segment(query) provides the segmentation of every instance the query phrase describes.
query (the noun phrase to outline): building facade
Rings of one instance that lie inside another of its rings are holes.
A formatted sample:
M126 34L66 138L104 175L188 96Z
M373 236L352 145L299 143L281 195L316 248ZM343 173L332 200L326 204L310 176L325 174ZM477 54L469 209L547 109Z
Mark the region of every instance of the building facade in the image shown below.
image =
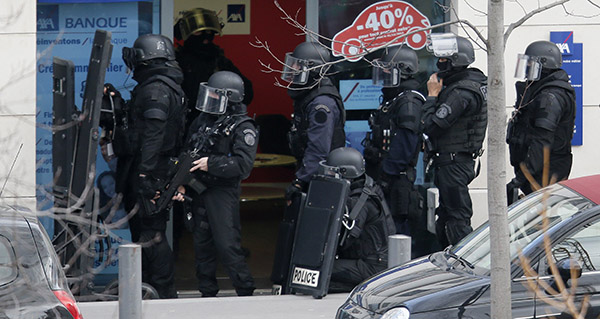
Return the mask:
M151 32L172 36L173 17L177 17L179 9L192 5L183 0L125 1L55 0L0 0L0 38L3 48L0 52L3 71L0 76L0 139L4 150L0 154L0 173L1 199L8 203L16 203L32 208L47 208L49 185L52 181L51 164L51 76L50 62L53 55L64 54L80 68L76 75L77 80L76 95L81 91L90 47L86 46L90 33L97 28L104 28L113 32L113 50L112 63L107 73L107 79L124 88L135 83L127 77L120 55L122 46L130 46L139 34ZM600 130L594 120L600 118L600 98L593 89L600 79L600 64L594 56L600 45L596 40L600 27L597 22L600 9L585 1L572 0L536 15L514 30L506 43L505 57L506 111L509 116L515 96L513 73L518 53L523 53L528 43L540 39L551 40L551 32L561 32L556 39L568 37L561 47L564 52L573 53L567 61L582 70L572 76L580 83L575 83L580 89L581 121L576 130L580 145L573 147L574 159L571 177L595 174L600 172L595 160L600 157L600 139L595 138ZM273 45L273 54L280 58L302 40L303 36L295 36L293 28L273 17L282 14L270 1L246 0L242 1L227 1L227 5L237 6L236 15L223 15L233 31L239 26L241 31L235 31L216 40L242 71L254 82L256 99L249 109L250 114L280 113L288 117L292 110L291 104L284 91L273 86L273 75L262 75L257 59L267 61L272 58L269 54L248 44L256 34ZM468 20L485 35L487 26L486 16L487 4L480 1L476 6L461 0L452 0L445 4L454 8L449 10L419 1L412 1L434 24L459 18ZM335 1L316 0L298 1L280 1L282 8L293 14L299 9L310 29L333 33L342 27L325 23L334 20L336 14L344 14ZM470 186L473 197L474 215L473 222L475 226L487 219L487 194L486 153L482 158L481 173ZM505 2L505 27L537 8L553 2L549 0L530 3ZM477 48L475 66L485 71L487 63L486 52ZM367 75L354 65L348 64L348 78L367 79ZM469 29L454 25L446 28L459 34L475 36ZM433 71L434 61L425 59L421 71L425 75ZM365 8L376 1L354 1ZM512 178L512 169L507 161L507 181ZM197 1L192 4L211 5L211 1ZM422 48L418 56L424 57L429 54ZM243 22L246 26L234 25Z

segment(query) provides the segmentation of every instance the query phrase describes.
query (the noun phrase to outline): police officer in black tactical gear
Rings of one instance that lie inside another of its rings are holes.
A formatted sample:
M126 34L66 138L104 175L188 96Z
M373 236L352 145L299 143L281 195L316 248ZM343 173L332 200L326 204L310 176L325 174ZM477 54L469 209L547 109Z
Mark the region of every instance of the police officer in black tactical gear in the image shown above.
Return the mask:
M142 264L143 280L153 286L162 298L173 298L178 296L174 288L174 268L171 249L167 242L165 234L169 211L153 212L148 209L160 195L160 184L169 179L168 170L170 157L177 155L183 142L183 127L186 113L185 96L180 86L184 76L175 59L175 53L171 40L161 35L147 34L139 37L134 43L133 48L123 47L123 59L128 68L133 70L133 78L138 83L132 93L129 108L132 113L131 120L128 125L130 153L118 156L117 175L126 176L126 185L117 185L123 193L127 210L131 211L137 208L137 212L130 222L133 241L144 243L142 251Z
M244 89L245 93L243 103L249 105L253 98L253 89L251 81L243 75L233 62L226 57L223 49L212 42L216 34L222 34L222 25L214 11L202 8L196 8L186 11L183 15L176 23L174 30L175 38L183 40L183 46L177 50L177 59L184 73L184 81L182 86L190 101L196 101L199 86L201 82L206 82L211 75L218 71L230 71L239 75L244 80ZM193 108L188 116L188 127L198 115L201 112Z
M510 161L516 175L507 186L509 204L516 199L515 195L519 188L526 194L532 193L532 188L519 165L524 164L539 185L545 186L549 181L543 181L544 148L548 147L550 151L550 159L549 176L554 176L559 181L568 178L572 164L571 141L573 134L576 110L575 99L575 93L569 82L569 76L562 68L562 57L558 48L554 43L547 41L537 41L532 43L527 47L524 55L520 54L518 59L516 77L525 78L524 82L516 82L517 98L514 111L509 123L507 134L507 141L510 153Z
M439 206L436 211L438 218L436 222L436 234L442 247L455 244L472 231L470 220L472 216L472 205L468 185L476 177L475 166L475 159L482 154L482 146L487 125L486 77L479 69L467 67L475 60L473 46L468 39L449 34L437 35L432 34L430 48L438 59L437 66L439 71L431 75L427 83L428 96L424 106L424 133L429 137L428 154L434 170L434 183L439 191Z
M377 110L370 115L369 122L371 130L363 142L367 174L382 184L396 224L396 230L400 233L410 235L407 219L419 213L419 199L420 195L413 185L416 175L415 168L421 148L421 123L422 107L426 97L416 90L420 83L412 77L418 70L418 58L416 52L405 46L397 46L385 49L382 57L374 61L373 72L373 84L382 85L383 102Z
M335 149L328 155L327 160L322 162L323 167L339 173L341 177L351 182L351 190L346 202L348 212L344 217L340 245L337 249L336 259L333 266L330 285L330 291L335 292L349 291L355 286L367 278L387 268L388 252L388 236L396 232L393 219L385 201L383 192L379 185L375 184L372 178L365 173L365 163L360 152L352 148L343 147Z
M228 71L220 71L213 74L207 82L200 85L196 107L201 112L191 125L189 133L189 147L196 150L200 158L193 162L191 173L208 188L200 194L193 194L193 238L195 253L195 263L199 289L203 297L215 297L219 289L216 277L217 255L225 268L238 295L243 296L252 295L255 288L253 278L245 261L241 246L241 230L239 210L239 202L241 190L240 182L249 176L253 165L258 143L258 134L253 120L246 115L246 107L243 103L244 93L244 83L242 78L235 73Z
M345 145L345 134L344 130L345 114L342 99L337 89L327 75L328 67L326 63L331 61L330 51L320 43L307 41L299 44L294 51L286 54L285 64L281 79L290 82L287 93L293 100L294 110L292 127L288 137L291 151L298 161L298 167L295 174L296 178L286 190L286 199L291 200L294 194L307 190L308 183L312 176L317 173L320 161L324 160L331 150Z

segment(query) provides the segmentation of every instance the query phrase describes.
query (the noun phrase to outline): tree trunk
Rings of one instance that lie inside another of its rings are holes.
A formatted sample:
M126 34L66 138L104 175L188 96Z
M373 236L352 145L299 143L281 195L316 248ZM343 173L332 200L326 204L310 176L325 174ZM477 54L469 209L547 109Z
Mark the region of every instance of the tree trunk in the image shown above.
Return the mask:
M488 163L488 202L491 250L491 318L500 319L512 319L510 290L511 286L508 232L506 181L505 129L506 129L504 57L504 5L503 0L489 0L488 5L488 151L487 155Z

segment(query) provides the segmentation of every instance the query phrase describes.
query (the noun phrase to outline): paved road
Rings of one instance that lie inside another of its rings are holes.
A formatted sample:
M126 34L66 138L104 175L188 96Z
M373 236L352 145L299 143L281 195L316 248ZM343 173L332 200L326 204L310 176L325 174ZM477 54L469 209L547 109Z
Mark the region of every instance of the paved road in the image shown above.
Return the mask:
M153 300L143 301L143 319L169 319L173 318L182 319L200 318L205 319L279 319L283 318L294 319L334 318L337 309L345 300L348 294L330 294L319 300L307 295L290 295L276 296L268 295L262 296L240 297L194 298L183 298L172 300ZM118 318L118 301L111 302L84 302L79 304L80 308L85 319L95 319Z

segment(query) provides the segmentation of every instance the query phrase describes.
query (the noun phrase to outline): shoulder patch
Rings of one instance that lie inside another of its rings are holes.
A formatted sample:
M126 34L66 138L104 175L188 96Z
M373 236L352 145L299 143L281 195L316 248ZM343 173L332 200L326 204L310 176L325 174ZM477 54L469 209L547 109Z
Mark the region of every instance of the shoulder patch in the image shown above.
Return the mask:
M317 111L314 117L316 123L321 124L326 122L328 116L326 111L320 110L318 111Z
M323 104L320 104L315 107L315 109L316 111L323 110L328 113L330 112L330 111L329 107Z
M249 146L254 146L254 145L256 142L256 136L254 132L250 133L245 133L244 138L244 142Z
M451 107L444 103L440 107L435 113L437 118L443 119L447 117L448 115L452 113Z
M483 85L485 86L481 86L480 89L481 92L484 100L487 101L488 89L487 85Z

